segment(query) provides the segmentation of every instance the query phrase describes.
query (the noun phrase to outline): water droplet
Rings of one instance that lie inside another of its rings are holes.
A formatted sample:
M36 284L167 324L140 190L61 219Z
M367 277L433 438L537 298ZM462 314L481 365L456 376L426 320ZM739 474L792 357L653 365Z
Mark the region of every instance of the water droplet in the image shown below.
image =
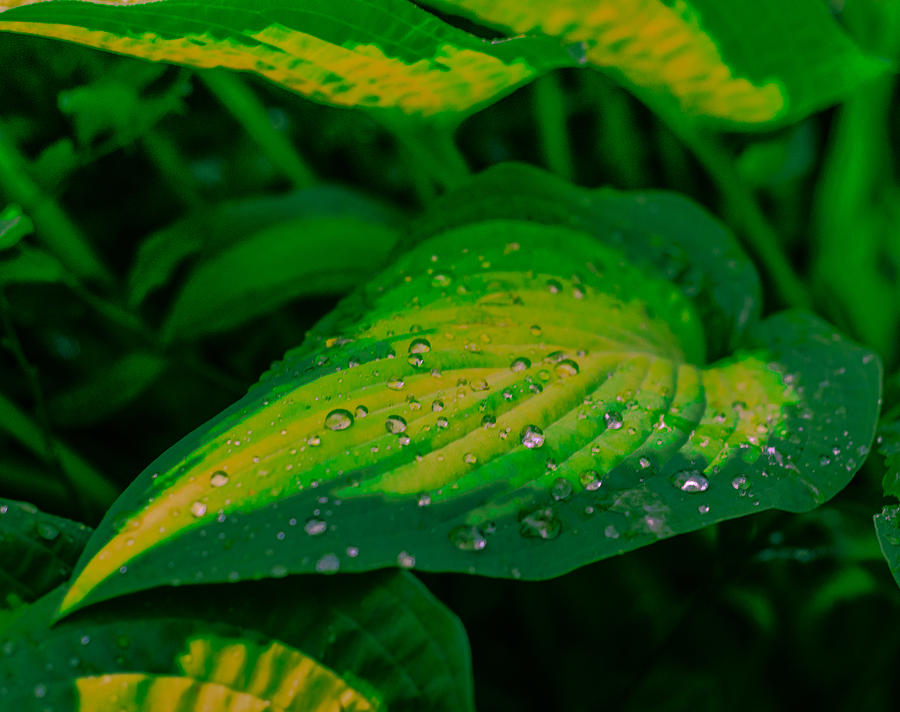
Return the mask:
M196 517L201 517L207 512L207 507L203 502L195 501L190 508L191 513Z
M482 426L486 428L494 427L496 423L496 417L490 414L485 414L482 419Z
M311 435L307 440L307 444L310 446L315 447L320 445L321 441L318 435Z
M624 421L622 415L618 411L612 410L605 413L604 418L607 429L613 430L617 430L622 428Z
M468 464L473 465L477 463L477 457L474 453L470 452L464 455L464 461Z
M446 275L442 274L436 274L432 279L432 286L439 287L445 287L449 285L452 281L450 277Z
M344 409L334 409L325 417L325 426L332 431L339 431L348 429L353 425L354 419L350 412Z
M405 551L400 551L397 557L397 562L399 566L409 569L415 567L416 560L414 556Z
M569 498L573 492L573 488L572 484L568 479L561 477L554 479L551 489L551 495L554 500L559 501L563 501Z
M355 410L355 417L358 419L363 418L367 416L369 411L364 405L358 405Z
M709 481L699 470L684 470L675 474L672 479L672 484L685 492L690 493L697 493L706 491L709 486Z
M421 367L424 363L424 359L417 354L410 354L407 359L409 364L415 367Z
M529 330L531 334L537 336L541 334L542 332L542 328L538 325L532 325Z
M347 556L351 558L356 558L359 554L359 549L353 546L349 546L346 550Z
M323 520L311 516L304 524L304 529L307 534L311 536L314 536L322 534L327 530L327 523Z
M334 573L338 571L340 567L340 561L336 554L330 553L321 557L316 563L315 570L320 573Z
M452 529L449 534L449 538L452 544L457 548L463 551L478 551L482 550L486 547L487 541L483 533L475 526L461 525Z
M522 431L521 438L521 442L526 448L533 449L541 447L544 443L545 438L542 430L538 427L534 425L529 425Z
M561 530L561 526L552 509L547 508L537 510L526 515L522 519L520 525L520 535L527 537L546 539L553 539L557 537Z
M35 527L38 535L43 539L49 541L53 541L59 536L60 532L58 528L47 522L38 522Z
M34 687L34 696L37 698L41 698L45 697L47 690L46 686L43 684L39 684Z
M214 487L221 487L227 484L229 480L227 473L221 470L219 470L212 473L210 477L210 485Z
M698 507L698 511L699 513L704 514L708 513L710 508L709 505L699 505Z
M605 528L604 533L606 537L612 539L616 539L620 536L618 531L615 526L611 524Z
M831 459L830 457L826 455L822 455L820 458L820 465L822 466L826 466L830 464L831 463Z
M443 410L444 406L443 401L439 400L433 400L431 407L432 412L439 412Z
M442 428L447 428L448 426L448 420L445 418L441 417L437 419L436 423L437 427Z
M599 474L594 470L586 470L579 475L579 480L584 489L590 491L594 491L600 488L602 484Z
M561 283L557 280L553 279L549 279L546 283L549 291L553 294L559 293L561 291L562 287Z
M421 493L418 498L417 503L419 507L423 507L430 506L432 499L430 493Z
M427 339L421 338L417 338L412 341L409 346L408 353L415 354L428 353L431 349L431 344Z
M387 388L394 390L400 390L404 388L405 382L401 379L398 379L387 382Z
M565 359L556 364L555 369L554 369L557 376L562 378L574 376L579 373L579 368L576 362L570 359Z
M386 418L385 425L387 431L394 434L398 434L404 432L407 427L407 423L404 418L397 415L391 415Z
M738 475L732 480L731 484L734 489L740 491L745 491L749 486L746 476L742 475Z
M531 362L528 358L522 357L518 357L511 362L510 369L514 372L521 372L526 370L531 367Z
M651 461L647 458L642 456L639 460L639 464L642 469L646 469L650 467L651 465Z
M486 379L477 379L470 384L471 390L475 392L489 390L490 386Z

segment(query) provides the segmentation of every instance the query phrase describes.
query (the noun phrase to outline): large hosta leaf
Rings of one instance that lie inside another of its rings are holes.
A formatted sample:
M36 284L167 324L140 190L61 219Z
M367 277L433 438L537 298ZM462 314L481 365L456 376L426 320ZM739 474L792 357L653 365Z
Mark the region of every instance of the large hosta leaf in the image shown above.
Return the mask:
M302 577L221 587L198 586L189 591L159 592L124 598L47 628L47 615L59 600L51 597L36 604L0 641L0 706L4 709L52 709L58 712L180 712L220 710L268 710L332 712L382 710L473 710L469 649L463 626L410 573L393 572L332 579Z
M546 0L523 3L512 0L427 0L427 4L453 12L461 12L506 31L548 35L569 43L583 43L586 62L614 73L632 87L670 94L685 113L741 124L757 124L787 117L796 118L835 100L852 87L884 69L885 64L864 56L842 31L821 0L676 0Z
M54 37L128 55L201 67L223 67L254 72L312 99L337 105L400 110L408 114L433 115L449 112L467 112L498 97L546 69L571 62L572 56L554 40L519 37L495 44L452 27L405 0L299 0L293 3L282 0L131 0L127 2L77 0L0 0L0 30Z
M182 441L149 467L113 507L87 548L61 610L155 585L270 576L274 572L355 571L393 565L539 580L669 536L763 509L807 510L829 498L848 482L872 438L880 389L879 361L811 315L788 312L758 323L753 292L737 297L748 266L729 237L698 209L654 195L626 195L561 188L551 180L546 188L574 222L588 226L594 213L608 215L588 233L553 223L552 215L535 203L543 223L485 217L428 238L348 300L238 403ZM508 167L507 174L537 187L539 174ZM687 255L689 226L710 240ZM718 348L740 337L740 348L718 359ZM452 201L429 220L439 226ZM716 308L705 305L713 293L722 296Z

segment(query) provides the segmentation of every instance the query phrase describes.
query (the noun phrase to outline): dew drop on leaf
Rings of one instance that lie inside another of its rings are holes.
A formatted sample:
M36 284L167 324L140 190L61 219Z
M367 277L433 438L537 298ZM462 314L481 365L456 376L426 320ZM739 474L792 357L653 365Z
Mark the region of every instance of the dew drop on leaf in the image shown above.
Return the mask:
M604 418L607 428L611 430L617 430L622 428L624 421L622 415L618 411L612 410L605 413Z
M740 491L744 491L749 488L749 484L747 478L743 475L738 475L732 480L731 484L734 489Z
M335 409L328 413L325 419L325 426L332 431L346 430L352 426L354 421L353 417L350 412L344 409Z
M531 512L523 517L520 524L520 534L525 537L547 539L553 539L557 537L561 530L561 525L551 508L544 508Z
M510 367L513 372L521 372L526 370L531 367L531 362L528 358L522 357L518 357L512 361Z
M443 401L439 400L434 400L432 403L431 408L433 412L439 412L443 410L444 406Z
M430 493L421 493L418 498L417 503L419 507L425 507L430 505L432 500Z
M47 522L38 522L35 528L36 528L37 534L43 539L49 541L53 541L59 536L60 532L58 528Z
M387 431L394 434L398 434L404 432L407 427L407 422L401 416L395 415L389 415L385 421L385 427Z
M571 483L568 479L561 477L554 479L551 489L551 495L554 500L559 501L563 501L569 498L573 492L573 487Z
M409 346L408 353L415 354L428 353L431 349L431 344L427 339L421 338L417 338L412 341Z
M397 557L397 562L399 566L409 569L415 567L416 560L414 556L405 551L400 551Z
M709 481L699 470L684 470L677 473L673 476L672 481L673 485L685 492L690 493L697 493L706 491L709 486Z
M579 368L576 362L570 359L564 359L557 364L554 369L557 376L562 378L574 376L579 373Z
M486 428L494 427L496 424L496 417L490 414L485 414L482 419L482 426Z
M600 488L602 484L599 474L594 470L586 470L579 475L579 480L584 489L590 491L594 491Z
M457 548L463 551L478 551L482 550L486 547L487 541L483 533L476 526L461 525L452 529L449 534L449 538L452 544Z
M388 381L387 386L388 388L394 390L401 390L405 387L405 383L401 378L396 380Z
M327 528L327 523L323 520L311 516L304 524L304 529L307 534L311 536L319 535L325 532Z
M318 435L312 435L307 440L307 445L314 447L320 445L321 441Z
M468 464L473 465L477 463L477 457L474 453L470 452L464 455L464 461Z
M201 517L207 512L207 507L203 502L196 501L191 505L190 510L193 516L197 517Z
M436 423L439 428L447 428L448 426L448 420L442 417L437 419Z
M541 447L544 443L544 435L542 430L538 427L534 425L529 425L522 431L521 438L521 442L526 448L533 449Z
M340 561L336 554L330 553L322 556L316 563L315 568L318 573L336 573L340 567Z
M360 419L366 417L368 414L368 408L362 405L358 405L355 410L355 418Z
M229 480L229 476L223 470L219 470L212 473L210 477L210 485L214 487L221 487L227 484Z

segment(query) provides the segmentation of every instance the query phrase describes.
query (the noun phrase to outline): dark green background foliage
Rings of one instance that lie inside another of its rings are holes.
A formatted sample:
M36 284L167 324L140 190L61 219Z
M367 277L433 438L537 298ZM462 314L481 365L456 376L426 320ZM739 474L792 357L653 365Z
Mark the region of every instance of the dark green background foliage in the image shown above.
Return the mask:
M57 236L85 235L105 267L95 268L89 255L61 254L13 212L0 217L0 312L0 497L34 502L47 512L96 525L115 496L159 453L233 402L349 290L367 279L413 238L397 230L466 169L447 148L423 154L421 145L440 146L447 136L412 137L386 128L364 113L318 105L249 76L210 74L127 59L44 39L4 34L0 48L0 207L15 203ZM900 700L896 663L900 654L900 594L882 555L871 519L882 503L883 460L873 455L838 497L808 514L768 512L687 534L540 583L421 573L422 582L465 622L472 648L476 702L481 710L892 709ZM745 134L697 134L662 119L599 73L561 69L465 120L455 135L459 151L473 172L507 160L535 164L584 186L677 190L723 218L761 263L765 314L790 306L809 306L879 356L888 375L900 366L900 120L895 77L876 78L839 105L781 129ZM861 47L887 59L900 57L900 17L881 15L883 3L848 2L838 17ZM799 279L786 283L768 254L773 245ZM900 379L886 378L884 412L898 405ZM896 427L886 424L885 454L896 457ZM887 491L897 496L896 462L884 480ZM30 599L20 590L7 603ZM258 284L248 274L269 275Z

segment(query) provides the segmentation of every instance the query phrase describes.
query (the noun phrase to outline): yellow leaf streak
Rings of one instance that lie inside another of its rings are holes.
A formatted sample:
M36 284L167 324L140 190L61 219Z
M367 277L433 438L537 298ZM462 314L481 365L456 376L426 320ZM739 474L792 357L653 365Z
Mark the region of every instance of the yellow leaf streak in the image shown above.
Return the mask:
M369 700L333 672L295 649L274 641L265 647L246 641L210 636L189 639L187 651L176 660L182 675L164 675L128 673L81 677L76 680L81 710L85 712L259 712L359 712L376 710L381 704L376 700Z
M389 56L375 44L335 45L311 35L275 23L258 32L245 34L244 41L195 33L172 40L151 32L123 35L64 24L25 22L2 22L0 29L66 40L126 55L205 68L222 67L255 72L294 91L320 101L337 105L384 108L397 107L410 114L431 115L447 111L464 111L521 82L534 73L522 59L508 64L488 54L447 44L440 46L433 57L426 57L411 63ZM250 38L257 44L246 44Z
M462 7L480 17L522 33L538 31L570 43L585 43L588 61L598 66L617 69L633 84L657 90L666 90L676 97L685 112L742 122L763 122L772 120L784 111L786 100L783 90L775 80L757 84L735 74L733 70L724 60L715 42L703 29L698 18L686 2L677 0L670 5L657 0L553 0L549 2L516 2L512 0L447 0L447 4Z

